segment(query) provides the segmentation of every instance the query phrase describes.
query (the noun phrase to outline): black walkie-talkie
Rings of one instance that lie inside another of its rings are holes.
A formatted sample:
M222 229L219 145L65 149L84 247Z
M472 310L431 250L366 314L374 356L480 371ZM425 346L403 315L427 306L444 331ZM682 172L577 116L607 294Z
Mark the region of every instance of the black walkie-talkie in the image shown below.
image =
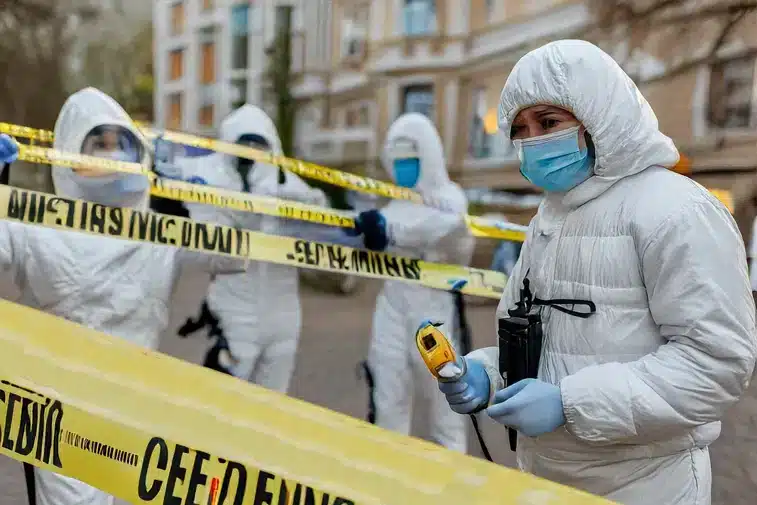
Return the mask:
M523 282L520 299L515 308L507 310L509 317L498 319L499 371L505 381L505 386L509 386L527 378L537 378L542 342L542 323L540 314L536 312L531 312L533 304L532 294L529 287L529 281L526 277ZM509 444L512 451L517 450L517 430L508 427Z
M538 379L539 366L542 348L543 338L542 318L540 312L531 310L535 307L549 307L574 317L587 318L596 312L596 306L591 300L567 299L555 299L545 300L534 297L530 289L530 283L527 272L523 282L523 287L520 291L520 299L516 304L516 308L507 310L509 317L498 319L499 371L505 381L505 386L509 386L527 378ZM517 431L508 427L509 440L511 450L515 451L517 447ZM574 309L569 309L565 306L586 306L589 311L578 311Z

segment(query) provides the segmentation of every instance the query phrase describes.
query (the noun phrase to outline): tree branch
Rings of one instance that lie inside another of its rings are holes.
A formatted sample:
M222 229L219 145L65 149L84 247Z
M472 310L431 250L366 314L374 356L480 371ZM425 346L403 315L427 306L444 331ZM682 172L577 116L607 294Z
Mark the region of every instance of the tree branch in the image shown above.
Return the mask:
M654 21L653 26L657 28L672 25L689 23L693 21L699 21L728 15L733 16L743 13L745 15L757 8L757 0L743 1L727 4L717 4L699 9L693 12L667 16L661 18Z
M673 78L685 73L702 65L711 65L717 63L720 59L714 54L710 54L710 55L684 62L671 68L665 72L649 79L644 80L641 84L646 84L656 82L661 80ZM739 56L750 57L757 56L757 48L752 48Z
M744 10L737 13L724 23L719 33L706 56L686 61L673 67L659 76L644 81L644 83L648 83L676 77L702 65L711 65L719 61L717 53L733 29L751 10ZM752 49L743 55L748 56L757 55L757 49Z
M723 25L710 50L709 56L714 57L725 41L732 30L750 11L745 9L731 16Z

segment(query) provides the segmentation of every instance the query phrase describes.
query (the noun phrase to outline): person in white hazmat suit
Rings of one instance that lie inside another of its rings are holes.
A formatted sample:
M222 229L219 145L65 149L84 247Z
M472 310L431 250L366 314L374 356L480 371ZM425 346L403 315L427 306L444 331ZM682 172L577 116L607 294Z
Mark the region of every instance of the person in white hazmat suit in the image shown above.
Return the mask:
M301 317L298 270L294 267L262 262L252 262L245 273L216 275L211 283L199 321L189 321L179 333L185 335L197 330L204 320L216 325L216 342L209 352L205 365L276 391L287 392L294 368L297 347L301 330ZM210 185L326 207L328 201L323 192L309 186L295 174L283 170L277 166L218 153L183 163L182 171L186 177L191 172L204 179ZM253 105L247 104L234 111L221 122L218 138L225 142L242 144L278 155L283 155L280 139L274 123L264 111ZM292 223L275 217L190 203L189 208L192 219L221 223L271 234L285 234ZM225 350L230 351L230 361L223 359Z
M99 331L126 339L140 346L157 349L160 334L168 325L171 294L182 264L190 264L210 272L243 271L248 261L167 247L44 228L0 220L0 282L14 284L23 292L25 304ZM86 88L70 96L62 107L55 126L54 149L64 152L71 152L124 161L148 163L149 159L146 143L133 126L127 114L111 97L93 88ZM146 210L149 197L149 184L146 176L54 166L52 174L56 194L63 198L75 198L105 205ZM35 469L36 505L113 505L114 497L77 480L45 470Z
M425 115L410 113L399 117L389 128L381 162L396 184L413 189L425 197L434 207L403 200L393 200L380 211L372 210L361 212L357 219L356 233L362 234L365 247L375 250L390 248L393 253L435 262L467 265L471 260L475 240L470 234L464 220L467 209L467 199L462 189L449 179L441 140L432 122ZM465 420L450 410L424 365L415 347L414 333L424 318L444 322L455 344L459 346L458 317L453 294L399 281L386 281L379 295L373 319L372 337L368 359L368 368L373 384L372 401L376 425L404 434L410 433L413 392L418 390L430 403L430 434L434 441L450 449L465 452L467 448Z
M628 505L708 505L711 501L711 472L708 446L718 438L725 409L734 404L749 384L757 352L754 305L749 282L744 244L731 214L712 194L691 179L668 170L680 159L673 142L660 132L653 110L624 71L601 49L585 41L561 40L529 52L515 65L502 91L499 118L500 128L512 139L520 155L522 175L547 192L528 230L527 239L496 313L501 325L521 299L526 278L534 298L552 302L532 307L542 318L543 340L537 378L527 378L502 389L497 346L473 351L457 364L464 372L439 381L454 411L467 414L483 407L494 420L518 431L517 461L521 470ZM592 301L584 317L577 317L555 299Z

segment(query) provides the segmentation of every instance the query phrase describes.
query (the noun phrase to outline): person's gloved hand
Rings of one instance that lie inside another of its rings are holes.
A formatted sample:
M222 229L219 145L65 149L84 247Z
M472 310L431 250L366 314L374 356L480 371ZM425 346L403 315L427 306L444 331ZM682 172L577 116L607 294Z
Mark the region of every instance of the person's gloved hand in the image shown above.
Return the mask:
M362 212L355 218L355 228L347 232L353 236L362 235L365 247L370 250L379 251L385 250L389 242L386 220L380 211L374 209Z
M536 379L524 379L496 393L493 401L486 411L492 419L527 436L533 437L552 432L565 424L561 392L558 386Z
M0 163L5 164L9 164L14 162L18 159L19 149L16 141L6 134L0 134Z
M182 171L181 167L172 163L158 160L154 161L154 170L159 176L172 179L176 179L180 180L182 177Z
M452 410L459 414L470 414L478 412L487 406L491 394L490 381L483 364L473 359L469 359L460 356L457 363L460 372L452 380L443 378L439 380L439 388L445 396Z

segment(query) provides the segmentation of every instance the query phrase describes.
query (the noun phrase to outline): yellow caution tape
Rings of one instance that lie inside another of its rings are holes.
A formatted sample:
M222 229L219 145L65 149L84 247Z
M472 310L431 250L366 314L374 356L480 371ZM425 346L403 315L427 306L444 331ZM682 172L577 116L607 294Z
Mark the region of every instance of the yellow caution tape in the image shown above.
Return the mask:
M346 227L354 227L354 220L343 213L310 205L270 198L264 199L241 192L229 191L211 187L163 179L159 188L154 183L150 194L161 197L260 213L286 218L297 219ZM436 206L431 202L425 202L420 194L409 189L308 163L284 157L280 157L244 146L172 132L159 133L143 128L143 133L152 138L160 137L167 141L199 147L254 160L278 165L299 175L327 182L338 186L396 199L404 199ZM37 163L51 163L54 158L56 164L76 168L99 168L104 170L134 172L139 166L139 173L145 173L146 168L139 164L102 160L93 166L95 158L71 153L62 153L50 149L21 145L20 159ZM491 220L476 216L467 215L464 220L475 237L524 242L526 227L509 223L495 223ZM4 123L0 123L0 132L20 137L49 142L53 139L53 132ZM257 206L255 210L243 207L250 204L257 199ZM249 202L243 205L240 201Z
M459 266L426 262L418 259L283 236L273 235L161 214L107 206L9 186L0 186L0 219L7 219L40 226L81 232L93 235L185 248L190 250L312 269L385 280L397 280L447 291L458 281L467 281L461 292L469 295L499 299L506 285L507 277L499 272Z
M513 505L559 503L563 505L610 505L609 501L510 469L439 447L431 443L393 433L361 421L135 345L27 307L0 300L0 371L0 454L86 482L129 503L203 505L440 505L447 504L486 505Z
M425 198L419 193L410 189L381 181L325 167L312 163L277 155L245 146L176 132L151 129L141 123L135 123L145 136L151 139L161 138L166 141L210 150L243 158L276 165L303 177L317 180L348 189L392 199L401 199L423 204L433 207L440 207L438 203ZM474 236L524 242L526 227L507 223L492 224L492 221L478 216L467 215L465 219Z
M57 151L49 148L19 144L19 159L33 163L51 164L75 168L86 168L129 173L144 174L150 181L150 193L155 196L193 203L206 204L225 208L342 227L354 228L354 219L348 213L316 206L219 188L159 177L153 172L146 169L142 164L118 161L95 157Z

